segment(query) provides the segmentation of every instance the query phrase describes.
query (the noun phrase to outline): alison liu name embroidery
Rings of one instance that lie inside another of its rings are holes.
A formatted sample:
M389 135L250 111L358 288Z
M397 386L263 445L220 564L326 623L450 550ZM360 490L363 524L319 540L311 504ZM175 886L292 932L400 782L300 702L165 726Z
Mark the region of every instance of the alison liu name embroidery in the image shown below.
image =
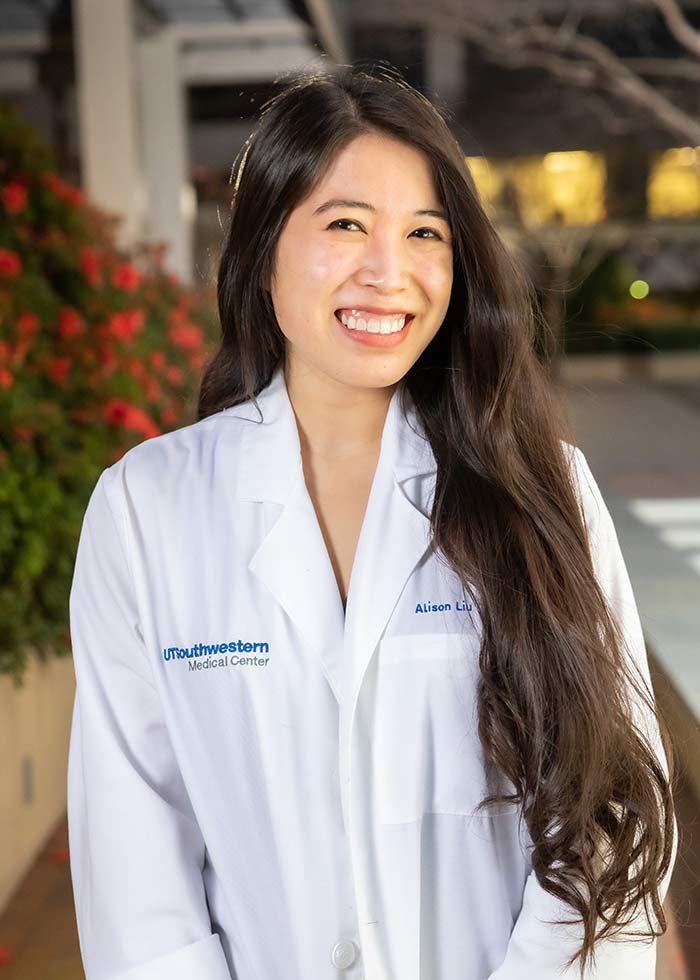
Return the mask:
M471 612L474 604L465 602L464 600L456 600L453 607L452 602L435 603L431 601L416 604L415 614L433 613L436 612L449 611L453 610L459 612L464 611Z

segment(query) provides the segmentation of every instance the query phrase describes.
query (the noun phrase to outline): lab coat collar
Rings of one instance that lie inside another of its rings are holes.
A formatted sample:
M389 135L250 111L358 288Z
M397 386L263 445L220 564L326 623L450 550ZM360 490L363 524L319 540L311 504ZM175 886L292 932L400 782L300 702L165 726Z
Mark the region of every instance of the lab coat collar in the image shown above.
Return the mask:
M244 435L244 464L237 476L235 496L240 499L287 503L291 492L299 478L303 478L302 460L298 429L286 386L282 362L274 370L270 382L256 398L257 407L251 400L228 409L221 413L228 417L250 420L256 424L246 428ZM400 399L404 383L397 387L391 398L382 435L380 458L391 466L396 483L400 483L412 477L436 474L436 463L428 442L423 435L414 405L408 391L404 392L406 400L406 415L401 410Z
M306 647L320 658L322 669L338 701L344 701L343 722L350 718L367 665L408 579L430 544L429 509L436 464L428 442L422 435L413 404L407 396L406 413L401 410L401 384L392 395L382 433L380 453L352 569L346 615L344 611L329 555L304 478L299 435L281 364L256 400L263 419L251 401L224 411L227 418L246 420L232 491L235 499L265 502L273 506L270 527L249 562L249 570L264 584L304 637Z

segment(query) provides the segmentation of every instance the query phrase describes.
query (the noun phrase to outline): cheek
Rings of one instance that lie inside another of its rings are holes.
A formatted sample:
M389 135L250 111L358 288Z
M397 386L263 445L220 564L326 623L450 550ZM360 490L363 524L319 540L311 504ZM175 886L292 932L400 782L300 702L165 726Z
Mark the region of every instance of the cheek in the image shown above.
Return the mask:
M350 268L350 256L347 250L335 249L320 246L308 248L305 252L303 277L309 282L317 284L321 291L332 292L338 284L347 275Z
M453 279L452 268L450 267L449 273L443 278L442 293L442 297L444 312L446 312L450 302L453 284Z
M441 263L438 281L438 287L442 294L445 308L448 306L452 290L454 276L453 275L453 258L451 252L448 257Z
M446 290L451 291L453 275L453 261L451 252L444 252L440 254L434 253L415 257L414 272L415 276L423 283L424 288L435 297Z

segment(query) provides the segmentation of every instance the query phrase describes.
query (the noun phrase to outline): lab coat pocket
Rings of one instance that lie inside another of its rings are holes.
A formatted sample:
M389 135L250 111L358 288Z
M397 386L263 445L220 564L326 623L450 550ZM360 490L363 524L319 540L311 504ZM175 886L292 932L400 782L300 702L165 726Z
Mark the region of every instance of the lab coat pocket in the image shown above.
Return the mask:
M477 812L476 806L489 792L486 781L483 753L477 727L478 634L466 632L390 636L383 640L379 648L374 748L374 794L378 817L381 823L398 823L416 821L425 813L453 814L481 818L515 812L518 804L504 804Z

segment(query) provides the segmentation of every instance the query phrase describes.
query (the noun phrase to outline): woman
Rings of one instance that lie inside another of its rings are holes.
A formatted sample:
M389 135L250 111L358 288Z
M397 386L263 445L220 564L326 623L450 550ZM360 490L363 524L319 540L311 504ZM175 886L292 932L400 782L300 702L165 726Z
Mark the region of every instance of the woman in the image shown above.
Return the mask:
M332 980L517 980L586 976L602 980L651 980L675 844L669 768L652 695L641 627L613 525L584 457L566 434L565 417L536 355L529 292L479 203L460 149L434 106L389 71L372 76L346 67L296 77L265 107L240 163L217 283L223 340L202 381L198 422L138 445L100 475L85 515L71 594L72 637L77 683L68 782L71 861L80 942L88 980Z

